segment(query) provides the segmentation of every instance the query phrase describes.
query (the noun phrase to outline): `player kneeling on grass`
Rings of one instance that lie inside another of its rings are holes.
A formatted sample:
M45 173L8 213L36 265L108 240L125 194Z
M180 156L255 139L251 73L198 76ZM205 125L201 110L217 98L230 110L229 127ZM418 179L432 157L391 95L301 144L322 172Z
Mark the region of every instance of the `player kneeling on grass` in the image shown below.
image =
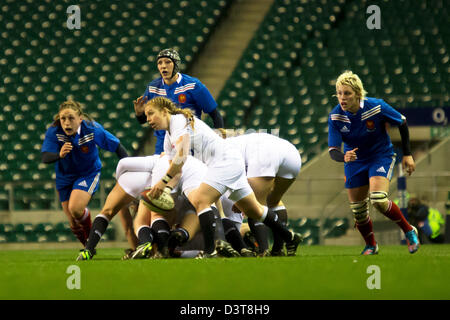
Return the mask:
M149 196L156 199L163 191L168 181L182 170L188 154L192 151L194 157L205 163L207 167L206 174L200 186L189 194L189 200L195 208L199 219L204 238L205 248L205 253L203 257L217 257L217 252L214 237L214 213L211 209L211 205L219 200L225 192L230 191L230 199L236 202L236 206L249 217L268 225L274 234L278 234L286 243L286 248L290 254L294 255L301 240L301 236L288 230L279 220L278 215L265 206L261 206L248 183L245 173L245 163L239 150L218 135L200 119L195 118L190 110L177 108L173 102L163 97L157 97L149 101L144 108L147 120L154 130L166 130L164 150L172 161L170 166L164 178L157 182L150 191Z
M366 93L359 77L350 71L346 71L337 78L336 85L336 92L339 103L331 112L328 119L329 135L328 142L330 155L333 160L345 163L344 167L346 180L345 185L357 228L367 244L361 255L372 255L378 253L378 245L375 240L371 220L369 216L369 201L377 210L396 223L403 231L407 240L409 252L414 253L419 249L419 242L416 229L408 223L397 205L388 198L389 183L391 179L396 156L389 136L386 130L386 123L399 126L403 152L402 166L410 176L415 169L415 164L410 151L408 128L406 122L406 118L381 99L369 98L365 97ZM344 153L341 152L341 145L344 141Z

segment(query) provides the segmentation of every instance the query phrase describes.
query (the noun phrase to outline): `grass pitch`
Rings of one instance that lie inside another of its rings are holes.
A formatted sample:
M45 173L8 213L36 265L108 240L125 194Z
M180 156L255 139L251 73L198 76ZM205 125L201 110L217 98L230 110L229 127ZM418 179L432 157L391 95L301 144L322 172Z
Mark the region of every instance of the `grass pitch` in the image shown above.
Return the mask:
M100 249L92 261L75 262L78 250L48 250L0 251L0 299L141 299L164 300L282 300L319 299L450 299L450 278L447 273L450 268L450 245L423 245L416 254L411 255L405 246L382 246L378 256L360 256L361 247L347 246L301 246L296 257L210 259L206 260L182 259L120 261L123 251L119 249ZM66 283L73 281L69 266L78 266L80 271L80 289L69 289Z

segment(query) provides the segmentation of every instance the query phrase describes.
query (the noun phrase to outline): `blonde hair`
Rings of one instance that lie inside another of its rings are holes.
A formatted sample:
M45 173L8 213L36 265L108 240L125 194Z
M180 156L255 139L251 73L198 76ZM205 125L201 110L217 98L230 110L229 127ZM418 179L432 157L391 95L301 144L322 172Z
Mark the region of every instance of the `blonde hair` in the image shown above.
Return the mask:
M218 134L218 135L224 139L228 138L227 137L227 130L223 128L217 128L213 130Z
M155 107L160 111L165 110L170 114L172 115L177 114L182 114L187 120L188 124L190 124L192 129L194 129L194 115L192 111L188 108L184 109L178 108L174 102L169 99L165 97L158 96L158 97L153 98L146 103L146 106L151 105Z
M67 109L71 109L75 111L79 116L81 116L88 121L91 122L93 121L93 118L83 111L83 107L82 106L79 102L72 100L67 100L59 105L59 109L57 114L54 117L53 127L54 126L61 126L60 121L60 112L63 110Z
M342 85L346 85L352 88L352 89L355 93L357 97L358 95L362 101L366 98L367 92L364 88L361 80L358 75L353 73L352 71L347 70L344 72L337 78L336 83L336 89L338 88L337 87Z
M241 135L245 134L244 129L231 129L219 128L215 128L214 131L220 136L225 139L227 138L240 136Z

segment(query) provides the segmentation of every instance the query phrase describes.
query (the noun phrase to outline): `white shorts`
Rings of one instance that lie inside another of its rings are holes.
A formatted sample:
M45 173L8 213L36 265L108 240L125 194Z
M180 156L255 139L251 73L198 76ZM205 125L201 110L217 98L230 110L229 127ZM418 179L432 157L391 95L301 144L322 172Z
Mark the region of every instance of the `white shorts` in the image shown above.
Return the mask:
M245 150L245 157L247 169L247 178L260 177L279 177L287 179L292 179L296 178L301 168L301 157L296 147L286 140L273 136L267 135L263 135L253 143L248 143ZM269 136L269 138L264 138L264 136Z
M141 192L152 183L152 176L150 172L126 172L121 175L117 181L122 189L128 194L134 198L138 198Z
M206 165L199 160L191 156L188 156L183 166L180 180L176 188L171 193L175 193L179 191L183 192L186 196L194 189L198 188L202 181L207 169ZM160 179L164 177L168 170L170 166L169 159L167 156L162 156L157 162L154 167L152 173L153 178L151 186L153 187Z
M184 165L183 165L181 178L179 184L180 189L187 197L191 191L199 187L202 182L207 171L207 167L204 163L197 159L191 156L188 156Z
M244 160L238 152L235 156L229 155L225 160L210 163L208 166L207 172L202 183L205 183L217 190L222 196L225 192L230 191L230 199L236 202L254 192L253 191L248 183L245 171L245 164Z
M135 198L137 198L143 190L147 187L151 185L152 181L152 171L155 164L160 156L151 156L147 157L127 157L120 160L117 166L116 171L116 177L117 181L123 190L128 194Z
M116 170L116 179L118 179L123 173L128 172L151 172L153 169L160 156L158 155L151 155L153 156L139 157L127 157L120 160L117 165Z

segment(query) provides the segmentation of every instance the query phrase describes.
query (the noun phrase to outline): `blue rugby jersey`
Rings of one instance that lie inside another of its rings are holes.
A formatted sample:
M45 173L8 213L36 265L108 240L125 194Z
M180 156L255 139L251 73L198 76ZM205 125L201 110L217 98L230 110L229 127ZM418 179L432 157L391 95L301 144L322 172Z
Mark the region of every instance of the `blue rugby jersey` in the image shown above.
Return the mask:
M56 179L63 178L67 176L84 176L100 170L102 166L97 146L111 152L115 152L120 142L119 139L105 129L98 123L94 121L90 122L83 120L76 134L68 137L60 126L53 126L49 127L46 133L44 141L42 145L41 152L46 152L59 153L64 143L71 142L73 149L64 157L55 162Z
M360 108L356 114L342 110L340 103L330 112L328 120L329 133L328 134L328 142L329 148L337 148L340 150L342 142L344 142L344 153L355 148L359 148L356 152L359 161L378 156L393 154L393 146L386 130L386 122L398 126L402 123L405 117L381 99L371 98L368 97L360 103Z
M205 85L201 83L198 79L185 74L178 73L177 81L170 85L166 85L161 76L151 82L150 82L143 96L149 100L158 96L163 96L168 98L174 102L179 108L190 108L194 113L197 118L201 119L202 112L209 113L213 111L217 108L217 104L209 91ZM155 134L159 141L161 150L162 152L162 141L164 140L165 132L164 130L159 130L155 132Z

